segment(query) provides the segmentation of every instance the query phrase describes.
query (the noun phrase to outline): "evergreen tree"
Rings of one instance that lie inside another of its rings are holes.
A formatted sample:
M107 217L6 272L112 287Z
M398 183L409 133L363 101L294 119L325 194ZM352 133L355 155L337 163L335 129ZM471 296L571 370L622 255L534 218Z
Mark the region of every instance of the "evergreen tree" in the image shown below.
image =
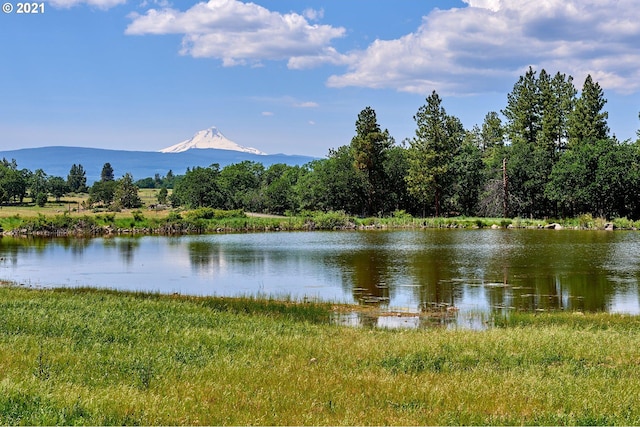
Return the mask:
M415 200L409 193L407 189L407 183L405 178L408 173L408 151L404 146L393 146L388 150L384 166L385 167L386 185L387 188L386 193L384 210L388 212L404 210L411 212L417 212L417 208Z
M114 171L110 163L106 162L103 166L101 173L101 181L104 182L110 181L114 181Z
M86 172L81 164L73 164L67 177L67 184L69 191L74 192L87 192L86 179Z
M540 113L540 130L537 136L537 147L547 153L553 164L556 161L559 153L566 148L568 133L568 119L574 107L576 92L572 82L573 80L571 76L567 77L563 74L558 73L551 79L544 69L540 73L537 83L539 95Z
M525 75L521 76L511 92L507 96L507 107L501 112L507 119L506 126L508 137L512 144L518 143L534 145L537 139L537 135L540 128L540 110L536 72L530 67Z
M581 94L577 101L574 109L572 113L569 117L569 146L574 146L583 142L593 142L607 138L609 134L609 129L607 123L608 113L602 110L607 101L604 97L603 91L598 83L593 81L591 75L588 75L584 83Z
M520 78L507 98L509 102L503 112L507 120L506 128L511 145L509 150L510 154L507 164L507 172L513 211L518 214L539 217L556 214L556 205L544 194L552 170L566 144L568 132L568 123L575 97L575 90L572 83L572 78L559 73L552 78L544 69L536 79L536 72L530 67L526 74Z
M480 132L480 143L479 147L485 156L490 156L493 150L504 147L504 128L501 120L497 112L493 111L486 114Z
M168 192L167 188L163 186L159 191L157 195L157 200L159 204L163 204L163 205L167 203L168 196Z
M356 123L356 134L351 141L351 149L353 153L355 168L364 174L366 209L365 215L374 214L383 210L385 187L385 174L384 163L386 159L386 155L393 142L387 130L382 131L377 121L376 114L372 108L367 107L359 113Z
M463 142L461 149L454 159L453 167L456 173L456 182L454 187L455 191L453 197L454 209L464 215L474 215L477 211L480 193L484 183L484 172L481 149L478 146L478 141L475 136L478 133L468 132Z
M163 181L167 188L173 188L176 178L176 177L171 169L167 172L167 173L163 180Z
M132 175L130 173L126 173L122 178L116 181L116 185L113 196L113 207L120 209L124 209L137 208L142 206L142 203L138 193L139 189L134 183Z
M448 115L441 105L442 100L434 90L426 100L426 104L420 107L414 118L417 124L416 137L410 141L409 160L409 168L407 178L408 190L423 206L423 214L425 214L427 204L433 202L436 217L441 215L446 196L450 193L455 178L454 167L454 158L459 152L464 134L464 129L459 119Z

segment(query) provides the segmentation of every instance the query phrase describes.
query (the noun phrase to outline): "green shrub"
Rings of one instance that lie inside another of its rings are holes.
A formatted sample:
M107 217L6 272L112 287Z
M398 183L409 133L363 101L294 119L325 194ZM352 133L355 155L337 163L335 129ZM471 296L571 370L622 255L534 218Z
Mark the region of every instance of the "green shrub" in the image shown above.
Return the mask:
M170 211L166 218L167 222L171 222L178 221L183 219L179 212L174 211Z
M583 214L579 216L578 215L577 221L578 219L578 226L584 228L592 228L594 225L592 214L588 213L587 214Z
M202 207L194 210L190 211L186 214L186 219L190 220L203 219L215 219L238 218L242 218L247 217L241 209L235 210L226 210L216 209L208 207Z
M38 193L35 198L35 202L38 207L44 207L48 200L47 194L45 193Z
M406 212L405 210L397 210L392 213L392 216L395 218L405 219L409 219L413 218L411 214Z
M145 218L143 214L140 210L136 210L131 212L134 220L135 222L139 222L144 221Z
M605 226L607 222L608 221L604 218L599 217L594 219L594 227L597 229L604 229Z
M630 220L626 217L621 217L623 218L617 218L613 220L613 222L616 228L625 229L630 229L634 227L634 221Z
M313 217L313 222L316 228L329 230L330 229L342 228L347 226L349 222L349 218L344 211L338 211L336 212L333 211L329 212L317 214Z

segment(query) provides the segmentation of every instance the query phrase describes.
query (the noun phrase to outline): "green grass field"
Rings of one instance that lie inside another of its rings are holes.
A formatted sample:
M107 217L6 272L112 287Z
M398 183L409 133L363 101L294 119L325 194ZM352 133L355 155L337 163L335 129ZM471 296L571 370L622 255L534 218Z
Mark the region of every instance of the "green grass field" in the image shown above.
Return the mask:
M497 327L484 331L432 329L426 330L383 330L345 327L330 324L331 306L322 304L307 304L264 300L181 297L91 290L33 290L3 285L0 289L0 424L19 425L65 424L102 425L128 424L161 425L350 425L481 424L636 425L640 423L640 318L603 314L517 314L508 319L495 319Z

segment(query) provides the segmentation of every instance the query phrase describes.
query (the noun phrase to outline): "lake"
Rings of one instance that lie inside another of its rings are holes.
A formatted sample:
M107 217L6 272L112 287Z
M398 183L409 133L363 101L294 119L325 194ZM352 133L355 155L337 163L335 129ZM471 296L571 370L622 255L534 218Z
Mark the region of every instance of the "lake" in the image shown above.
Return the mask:
M556 310L599 311L640 314L638 287L640 275L640 233L631 231L521 230L469 230L433 229L404 231L294 232L181 236L175 237L155 236L78 239L32 239L4 237L0 238L0 279L36 287L83 286L192 295L235 296L270 296L302 300L306 298L377 306L383 309L411 314L438 309L456 311L458 322L473 322L491 312L517 310ZM419 321L419 317L403 316L400 321L385 317L374 320L380 325L392 326L399 322L411 325ZM346 322L361 322L357 317Z

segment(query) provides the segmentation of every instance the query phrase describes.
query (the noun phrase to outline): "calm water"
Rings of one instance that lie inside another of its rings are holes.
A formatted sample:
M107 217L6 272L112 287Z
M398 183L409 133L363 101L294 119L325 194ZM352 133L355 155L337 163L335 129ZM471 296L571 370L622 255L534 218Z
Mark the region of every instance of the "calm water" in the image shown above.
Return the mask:
M494 310L538 310L542 309L623 312L640 315L639 291L640 275L640 232L527 230L428 230L421 231L311 232L209 235L170 237L157 236L85 239L0 239L0 278L32 286L90 286L119 289L216 296L263 295L301 299L306 297L331 301L378 305L393 310L412 312L439 307L456 307L462 313L488 313ZM416 320L404 318L404 323Z

